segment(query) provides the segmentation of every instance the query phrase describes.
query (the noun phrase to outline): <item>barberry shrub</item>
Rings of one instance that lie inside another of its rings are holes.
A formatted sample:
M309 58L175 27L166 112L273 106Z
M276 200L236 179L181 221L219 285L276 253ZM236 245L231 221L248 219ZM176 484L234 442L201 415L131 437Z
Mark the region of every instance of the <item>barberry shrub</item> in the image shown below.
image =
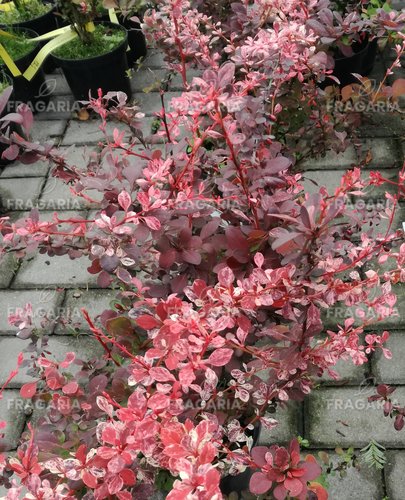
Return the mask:
M342 175L340 185L330 192L323 186L305 193L299 160L329 149L342 150L350 143L350 121L327 110L326 93L316 85L329 75L328 56L321 49L318 35L306 25L307 13L303 2L291 1L275 6L271 23L265 21L252 36L249 15L240 31L233 31L182 0L166 1L144 18L150 35L166 51L169 67L181 77L185 92L167 102L163 90L158 133L145 137L141 131L143 116L139 108L128 104L123 93L111 93L88 101L89 110L98 115L104 139L82 164L69 164L69 156L49 145L35 144L8 130L1 138L25 164L46 158L53 164L52 174L70 186L71 192L90 203L93 210L87 218L63 218L56 213L51 221L43 220L37 208L21 220L0 219L3 253L12 252L19 258L37 251L56 257L89 258L88 270L100 287L115 289L117 300L96 320L83 308L83 317L105 356L82 360L72 351L62 360L55 359L48 347L49 317L37 322L29 305L9 318L19 337L31 340L18 367L27 367L34 381L21 387L21 395L46 407L34 428L31 424L15 457L1 459L2 481L9 490L8 498L148 499L155 490L165 490L169 499L220 499L220 477L249 469L253 472L250 488L253 494L272 493L276 499L328 496L316 479L322 471L311 455L302 460L296 439L288 446L253 446L252 431L258 424L271 430L279 424L268 410L305 397L324 373L337 379L336 363L342 359L361 366L376 349L391 357L384 344L390 333L375 334L372 325L395 312L395 285L404 281L405 248L397 210L404 192L405 165L395 181L374 170L365 175L360 164ZM294 131L285 126L293 107L286 97L291 89L304 111ZM333 328L325 328L325 318L335 308L346 308L352 313ZM362 199L387 184L384 203L369 209ZM25 107L21 107L25 130L33 124ZM192 65L202 70L200 76L188 77ZM17 113L2 120L22 122ZM396 46L396 66L404 46ZM266 2L254 2L256 9L266 9Z

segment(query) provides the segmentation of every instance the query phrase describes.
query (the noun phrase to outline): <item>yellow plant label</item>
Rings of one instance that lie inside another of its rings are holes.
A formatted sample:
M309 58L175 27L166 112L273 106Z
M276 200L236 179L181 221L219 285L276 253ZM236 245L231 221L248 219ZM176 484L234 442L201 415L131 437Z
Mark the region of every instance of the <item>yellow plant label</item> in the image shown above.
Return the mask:
M21 72L18 68L15 63L2 44L0 44L0 57L4 62L7 67L10 71L13 76L16 77L21 76Z
M14 35L1 29L0 30L0 36L2 36L8 38L16 38L18 37Z
M11 11L15 9L15 5L14 2L10 1L12 2L7 2L0 4L0 11L7 12Z
M95 30L95 26L93 22L89 22L87 23L86 23L85 27L86 31L91 32L93 32Z
M109 8L111 9L108 9L109 18L111 22L115 24L119 24L119 21L116 13L114 8Z
M52 51L68 42L78 36L74 31L70 31L60 35L47 43L39 52L31 64L28 68L23 75L29 81L33 78L45 59Z
M68 26L62 27L44 34L28 40L28 41L33 42L48 40L52 38L54 38L62 34L72 31L70 25Z

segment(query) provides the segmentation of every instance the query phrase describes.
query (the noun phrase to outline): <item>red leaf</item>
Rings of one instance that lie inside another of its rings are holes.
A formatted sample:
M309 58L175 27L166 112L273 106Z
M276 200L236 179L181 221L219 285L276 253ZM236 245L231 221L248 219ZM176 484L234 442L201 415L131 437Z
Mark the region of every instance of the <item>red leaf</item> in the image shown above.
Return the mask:
M287 169L291 164L291 160L287 158L282 156L278 156L278 157L272 159L266 162L265 173L267 175L271 175Z
M218 83L223 87L231 83L234 77L235 71L235 64L231 62L225 62L221 67L218 72Z
M142 328L146 330L150 330L157 327L159 324L157 320L153 317L149 315L140 315L136 320L137 324Z
M399 97L405 94L405 79L401 78L399 78L393 83L392 88L393 97Z
M156 381L158 382L175 381L175 377L165 368L161 367L154 367L149 370L149 372L150 376Z
M394 426L397 431L399 431L403 429L405 423L404 416L402 415L397 415L395 419Z
M37 388L37 383L39 382L35 381L37 382L27 383L25 384L21 387L20 392L21 397L29 399L33 397L35 395Z
M7 160L12 161L16 159L19 153L19 147L16 145L10 145L2 154L2 158Z
M161 228L161 224L159 220L156 217L150 216L146 217L143 218L143 219L147 226L152 230L158 230Z
M118 195L118 202L123 209L124 211L128 211L128 208L131 206L132 202L130 195L124 190Z
M77 383L78 382L72 381L70 382L64 386L63 385L62 391L64 394L71 395L76 393L79 387Z
M63 361L58 365L63 368L67 368L75 359L76 356L74 352L70 352L66 354L64 361Z
M258 268L262 268L264 261L264 255L259 252L255 254L254 261L256 265Z
M328 493L323 486L316 482L310 482L309 485L308 489L316 494L317 500L328 500L329 496L328 497Z
M221 269L218 274L218 280L221 285L225 287L228 287L232 285L234 281L235 277L233 271L228 267L224 267L226 268Z
M106 327L107 331L113 336L116 337L127 336L132 335L134 330L131 321L127 318L123 316L119 316L121 317L112 318L106 321Z
M91 474L86 470L85 469L82 473L82 479L86 486L93 489L96 488L97 484L97 479Z
M233 350L232 349L224 348L220 348L213 352L210 356L207 361L210 364L214 366L223 366L227 364L230 360L232 356L233 352Z

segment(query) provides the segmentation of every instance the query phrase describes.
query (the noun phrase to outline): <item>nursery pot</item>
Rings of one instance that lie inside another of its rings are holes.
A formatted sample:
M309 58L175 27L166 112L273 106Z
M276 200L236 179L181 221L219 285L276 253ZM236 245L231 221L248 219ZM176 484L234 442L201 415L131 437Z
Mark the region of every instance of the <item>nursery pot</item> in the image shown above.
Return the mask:
M354 53L352 56L347 57L341 56L335 57L335 66L332 74L338 78L342 87L349 84L359 82L351 73L356 73L362 76L367 76L372 71L375 61L377 50L377 39L372 40L371 43L367 38L362 42L357 42L352 46Z
M125 17L121 15L117 15L120 25L125 27L128 33L128 45L129 49L126 53L129 67L133 67L136 61L143 57L145 57L147 53L147 49L145 36L141 29L141 23L133 21L129 17ZM99 18L103 21L109 21L109 15L104 15Z
M57 28L55 13L55 6L50 11L36 18L30 20L17 23L11 25L11 28L27 28L41 35L45 34ZM54 71L56 66L52 58L48 57L43 64L43 68L46 73L50 73ZM45 45L49 41L41 42L41 46Z
M127 53L128 65L130 67L134 66L135 62L142 57L146 57L147 50L145 37L141 29L140 23L133 21L129 18L124 18L120 15L118 18L121 25L122 25L127 29L128 35L128 45L130 50Z
M101 88L104 94L110 91L121 91L126 93L129 99L131 95L130 81L127 75L128 67L126 55L127 41L127 33L125 28L119 26L111 23L102 23L122 30L125 34L125 39L116 47L111 51L102 55L83 59L65 59L52 54L57 64L62 70L70 88L76 100L88 100L90 90L92 97L97 97L98 88Z
M240 493L249 489L249 483L252 473L252 472L248 467L244 472L235 476L227 476L222 478L220 482L220 490L224 495L228 495L233 492L238 493L241 499ZM259 424L255 426L252 432L253 442L252 447L256 446L260 435L261 426L259 422Z
M4 64L4 72L8 74L12 80L14 91L14 97L16 104L21 102L26 103L29 105L34 113L43 110L50 100L50 96L47 90L43 68L39 68L35 75L30 81L21 76L14 77L8 68ZM37 42L36 44L32 44L32 48L30 52L14 61L19 70L23 73L30 65L41 48ZM19 32L29 34L31 39L39 35L32 30L27 28L16 28L12 30L16 33Z

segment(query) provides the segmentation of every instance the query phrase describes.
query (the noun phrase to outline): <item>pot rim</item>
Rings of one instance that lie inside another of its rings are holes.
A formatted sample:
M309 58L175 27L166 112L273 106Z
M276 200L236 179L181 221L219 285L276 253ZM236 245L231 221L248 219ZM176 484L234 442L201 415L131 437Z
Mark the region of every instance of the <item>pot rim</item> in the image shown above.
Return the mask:
M360 44L363 45L364 43L364 47L359 50L358 52L354 52L351 56L346 56L342 55L338 57L334 57L335 62L338 61L342 61L349 60L355 57L360 57L366 53L369 49L371 45L377 41L377 38L373 38L371 41L368 37Z
M37 21L47 16L52 13L53 14L56 10L56 6L50 3L44 3L44 5L48 5L51 6L51 9L43 14L34 18L26 19L28 20L12 23L10 24L0 23L0 26L9 26L15 28L13 29L19 28L23 28L25 27L21 24L28 23L29 23ZM30 29L32 28L27 28Z
M59 63L64 62L68 63L81 62L85 61L90 63L90 62L98 60L106 56L114 53L120 51L123 45L127 45L128 41L128 34L126 29L121 25L109 22L101 22L95 21L95 25L106 25L112 26L119 29L125 33L125 36L121 43L115 47L111 51L95 56L85 58L75 59L71 59L63 58L52 53L50 55Z
M38 33L31 29L32 28L18 27L17 26L12 29L12 31L18 31L29 32L27 33L34 35L30 37L32 38L39 37ZM21 61L38 49L38 42L36 42L32 44L32 50L23 55L18 59L17 59L13 61L18 65L19 61ZM5 66L4 62L0 62L0 67L4 67Z

